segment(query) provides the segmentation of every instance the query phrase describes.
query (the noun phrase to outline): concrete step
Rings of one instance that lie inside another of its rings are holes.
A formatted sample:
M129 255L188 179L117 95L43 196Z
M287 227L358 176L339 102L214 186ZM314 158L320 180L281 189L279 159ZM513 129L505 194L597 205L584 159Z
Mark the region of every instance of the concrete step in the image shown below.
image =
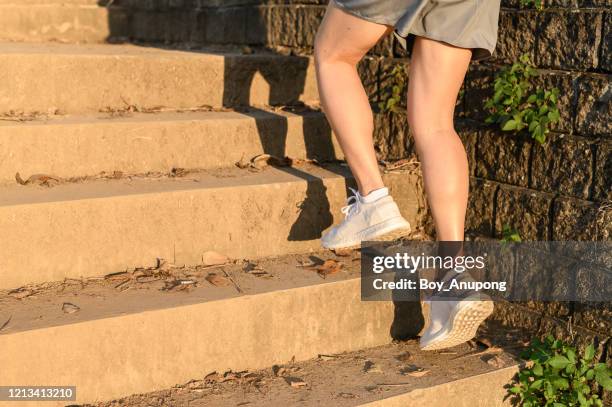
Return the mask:
M173 168L194 168L205 169L232 166L243 158L249 159L264 152L278 157L315 158L321 161L340 160L343 156L322 113L310 112L297 114L253 109L245 113L229 112L168 112L152 114L129 114L123 117L96 116L70 117L58 119L21 122L17 121L0 121L0 157L5 157L0 163L0 184L15 184L15 172L26 178L33 174L48 174L63 178L94 175L104 172L121 171L125 173L168 172Z
M215 107L247 105L286 105L301 102L316 103L318 99L314 69L311 58L270 54L224 54L202 51L183 51L122 45L87 45L2 43L0 47L0 80L4 84L0 89L0 113L16 115L35 112L56 112L72 114L95 113L102 111L148 110L162 108L184 109L206 106Z
M98 278L34 285L17 292L0 291L0 318L3 328L0 332L0 382L4 385L30 385L48 383L77 386L77 402L94 402L164 389L213 372L256 370L291 361L298 362L314 358L321 354L332 355L390 344L392 332L414 335L423 325L418 303L412 303L399 312L391 302L365 302L360 300L359 253L338 257L330 252L258 260L259 275L245 272L245 264L240 262L214 267L163 267ZM394 346L384 357L384 350L357 354L358 368L334 365L352 357L332 358L310 376L303 376L313 389L311 403L325 387L326 377L333 376L339 390L359 394L354 405L415 390L414 395L422 394L422 388L494 370L477 357L460 358L472 349L465 345L452 349L453 354L421 353L413 342ZM432 374L419 378L398 375L400 364L393 356L407 351L411 354L409 362L430 370ZM320 263L331 259L343 264L341 271L322 278L313 270L302 266L306 262ZM364 391L365 384L401 382L410 384L405 388L390 386L383 391ZM503 389L489 386L488 392L478 391L484 400L496 399ZM382 373L363 373L364 363L370 357ZM227 285L212 285L207 280L211 273L222 276ZM455 395L465 395L476 386L467 386L463 390L454 386ZM261 405L261 395L242 394L257 405ZM179 290L170 282L190 281L186 289ZM496 386L499 381L479 381L480 385ZM187 405L178 401L167 400L166 405ZM305 366L294 375L306 375ZM431 400L431 392L426 392L424 400ZM224 405L211 400L206 405ZM133 406L137 403L118 403Z
M235 258L255 258L291 253L307 252L318 248L321 233L341 216L340 209L345 203L347 186L353 184L345 167L331 166L325 169L310 165L284 168L268 168L258 173L236 168L198 172L179 178L130 177L122 179L67 183L48 188L31 185L17 185L0 188L0 227L3 237L0 247L0 288L12 288L33 282L55 281L70 277L85 277L153 264L157 258L173 259L176 263L199 264L205 251L214 250ZM386 174L386 181L406 218L414 225L421 206L417 174Z
M1 0L0 5L0 41L41 42L51 41L75 43L103 43L110 37L123 37L127 35L129 28L129 15L126 10L119 8L108 9L98 5L98 1L84 0L47 1L41 0Z

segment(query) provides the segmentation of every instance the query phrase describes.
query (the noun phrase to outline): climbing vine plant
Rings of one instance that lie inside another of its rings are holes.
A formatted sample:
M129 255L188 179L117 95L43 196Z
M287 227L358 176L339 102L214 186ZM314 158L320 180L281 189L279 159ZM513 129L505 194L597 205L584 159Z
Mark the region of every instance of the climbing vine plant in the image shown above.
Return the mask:
M407 77L405 68L403 64L397 64L390 73L390 80L389 84L382 92L382 100L378 105L380 110L384 112L392 111L395 112L400 106L401 99L407 88Z
M546 137L550 130L551 125L558 122L560 118L558 103L559 90L557 88L545 89L534 87L533 80L539 74L531 62L528 55L522 55L519 61L503 69L495 79L493 96L486 101L485 106L490 114L485 121L490 124L498 124L503 131L519 132L526 129L534 139L541 143L546 142Z
M539 10L543 10L544 0L520 0L520 5L524 7L528 7L532 6L535 8Z

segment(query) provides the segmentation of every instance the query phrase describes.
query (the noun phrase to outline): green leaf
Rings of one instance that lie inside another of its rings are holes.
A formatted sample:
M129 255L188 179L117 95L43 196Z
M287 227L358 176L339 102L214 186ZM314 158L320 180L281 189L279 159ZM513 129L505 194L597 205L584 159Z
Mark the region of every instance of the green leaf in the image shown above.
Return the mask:
M596 371L605 370L607 370L607 365L604 363L598 363L592 368Z
M541 364L539 363L535 363L533 369L532 369L534 374L537 376L542 376L543 374L543 368Z
M516 130L517 126L517 122L516 121L511 119L512 120L508 120L502 127L502 130L505 131L509 131Z
M601 385L604 389L608 391L612 390L612 380L608 371L600 370L595 372L595 379L599 385Z
M586 348L584 358L587 362L590 362L593 358L595 354L595 349L593 344L591 344Z
M522 390L521 387L517 386L513 386L513 387L509 389L509 392L515 394L521 393Z
M559 355L557 355L550 359L547 363L551 366L556 369L562 369L566 367L570 362L566 357Z
M531 383L531 384L529 387L530 390L536 390L541 388L543 384L544 380L545 379L538 379Z

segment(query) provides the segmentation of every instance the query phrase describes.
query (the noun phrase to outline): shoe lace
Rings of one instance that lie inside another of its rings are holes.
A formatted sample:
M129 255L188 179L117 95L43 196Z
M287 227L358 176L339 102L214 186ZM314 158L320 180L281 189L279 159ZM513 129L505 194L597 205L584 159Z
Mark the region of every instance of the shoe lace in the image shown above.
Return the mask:
M349 187L349 188L353 194L347 200L347 205L342 208L341 211L345 216L346 219L349 219L353 215L358 212L361 200L360 195L358 191L354 189Z

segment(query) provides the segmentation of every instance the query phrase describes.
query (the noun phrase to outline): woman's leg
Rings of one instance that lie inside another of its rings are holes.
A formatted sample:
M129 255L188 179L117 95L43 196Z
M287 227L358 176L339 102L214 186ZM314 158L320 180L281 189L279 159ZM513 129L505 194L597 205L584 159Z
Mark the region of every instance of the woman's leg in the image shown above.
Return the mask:
M469 184L467 156L462 143L454 129L453 120L455 103L471 58L471 51L423 38L417 38L414 45L411 61L408 95L408 119L416 144L417 152L420 158L428 201L434 218L438 240L443 242L440 247L440 255L445 256L461 255ZM427 304L426 326L420 340L421 349L432 350L455 346L474 337L479 326L493 311L493 304L489 301L480 301L474 296L463 300L440 297L436 300L434 295ZM441 269L438 280L447 273ZM466 272L459 277L450 275L459 278L469 278Z
M453 120L455 104L471 58L471 51L424 38L417 37L413 47L410 69L408 91L408 119L411 131L415 140L417 152L421 163L427 197L435 224L438 241L464 241L464 227L469 185L468 166L465 149L454 128Z
M374 46L380 38L390 32L391 28L364 20L347 13L335 6L331 1L315 39L315 59L320 99L327 118L342 148L348 164L357 181L359 191L363 197L372 191L383 187L372 139L373 127L373 117L368 98L359 77L356 66L370 48Z

